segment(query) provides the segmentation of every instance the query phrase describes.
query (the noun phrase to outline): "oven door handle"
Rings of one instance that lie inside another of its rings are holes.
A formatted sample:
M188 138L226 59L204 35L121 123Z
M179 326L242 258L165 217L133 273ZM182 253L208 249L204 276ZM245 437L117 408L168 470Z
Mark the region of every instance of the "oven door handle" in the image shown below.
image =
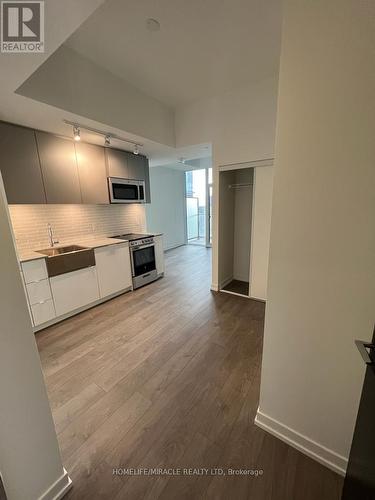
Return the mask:
M143 245L132 247L130 247L131 252L135 252L134 251L143 249L151 247L155 247L155 243L151 243L149 244Z
M132 252L130 252L130 257L131 271L132 277L136 277L135 276L134 261Z

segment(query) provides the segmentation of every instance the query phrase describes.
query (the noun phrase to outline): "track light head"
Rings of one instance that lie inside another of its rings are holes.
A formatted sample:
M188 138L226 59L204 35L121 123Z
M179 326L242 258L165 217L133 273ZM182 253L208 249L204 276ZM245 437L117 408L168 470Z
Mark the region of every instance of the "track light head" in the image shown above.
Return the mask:
M76 141L80 141L81 140L80 133L80 128L76 126L74 126L73 129L74 140Z
M139 154L139 148L138 144L135 144L133 152L136 156L137 155Z
M105 134L105 146L110 146L111 142L110 143L111 137L108 133L106 136Z

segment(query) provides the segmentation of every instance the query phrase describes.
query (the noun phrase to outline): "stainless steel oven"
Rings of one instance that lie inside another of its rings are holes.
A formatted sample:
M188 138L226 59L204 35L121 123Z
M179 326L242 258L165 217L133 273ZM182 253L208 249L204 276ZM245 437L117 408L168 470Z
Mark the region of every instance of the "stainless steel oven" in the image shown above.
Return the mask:
M142 244L130 246L131 259L133 283L133 288L135 289L144 285L157 279L157 275L155 255L155 247L154 242L146 244Z
M108 180L110 200L111 203L145 203L145 182L141 180L133 180L111 177Z
M147 284L157 279L158 277L156 268L155 247L155 243L153 235L135 234L132 233L123 235L115 236L116 239L123 239L129 241L130 258L131 262L133 288L135 289Z

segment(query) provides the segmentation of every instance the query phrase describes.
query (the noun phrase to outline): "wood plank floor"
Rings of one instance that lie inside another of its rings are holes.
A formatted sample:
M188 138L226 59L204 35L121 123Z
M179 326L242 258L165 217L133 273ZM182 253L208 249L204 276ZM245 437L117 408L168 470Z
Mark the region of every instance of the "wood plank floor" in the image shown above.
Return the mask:
M264 310L262 303L227 294L210 292L210 249L189 245L166 253L166 277L132 293L128 293L41 332L36 336L64 464L75 485L66 497L70 499L220 499L335 500L340 498L342 478L255 426L253 422L257 407L259 392ZM263 469L263 474L257 477L212 475L172 476L165 475L147 476L113 475L113 468L138 468L154 468Z

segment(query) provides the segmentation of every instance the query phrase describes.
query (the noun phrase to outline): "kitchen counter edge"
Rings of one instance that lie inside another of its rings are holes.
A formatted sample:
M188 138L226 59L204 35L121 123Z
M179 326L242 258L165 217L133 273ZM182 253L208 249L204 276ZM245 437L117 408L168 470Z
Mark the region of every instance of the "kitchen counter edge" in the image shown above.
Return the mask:
M67 244L74 244L82 246L93 249L123 243L128 243L128 240L111 238L103 238L96 240L79 241L75 241L72 243L68 243L56 245L56 249ZM34 260L45 259L48 257L35 251L30 250L30 251L17 252L18 254L18 259L20 263ZM164 235L163 233L155 233L152 235L156 237Z
M103 239L83 241L74 242L74 244L88 248L92 249L124 243L128 243L128 240L108 238L103 238ZM20 263L34 260L45 259L48 257L35 251L29 251L18 252L18 259ZM65 244L60 244L55 247L58 248L67 245Z

